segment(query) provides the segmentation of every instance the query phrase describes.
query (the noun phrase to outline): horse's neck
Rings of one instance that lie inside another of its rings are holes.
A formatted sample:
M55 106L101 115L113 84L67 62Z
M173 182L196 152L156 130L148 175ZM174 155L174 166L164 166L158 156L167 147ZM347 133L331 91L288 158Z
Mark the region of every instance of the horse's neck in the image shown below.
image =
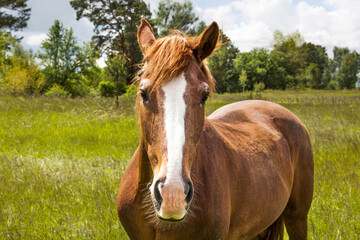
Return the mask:
M152 170L148 156L145 146L145 140L143 139L142 138L140 143L139 150L139 184L142 185L146 185L151 182L152 178Z
M213 163L220 157L221 159L225 152L233 151L232 145L226 139L228 136L222 131L223 123L217 121L213 121L212 119L205 118L203 131L197 148L195 161L198 168L210 168L214 167L215 169L217 164Z
M214 143L219 144L221 144L221 138L219 133L216 127L213 122L209 119L205 117L204 124L204 128L197 147L195 160L194 164L199 168L201 168L206 167L206 168L210 167L207 161L204 161L204 159L207 159L213 155L216 150Z

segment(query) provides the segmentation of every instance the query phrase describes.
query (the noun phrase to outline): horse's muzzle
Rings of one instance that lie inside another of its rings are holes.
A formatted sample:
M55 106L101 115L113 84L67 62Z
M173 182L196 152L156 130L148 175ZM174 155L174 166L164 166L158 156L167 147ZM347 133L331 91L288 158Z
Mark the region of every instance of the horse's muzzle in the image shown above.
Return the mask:
M167 221L175 222L182 221L185 217L188 210L193 197L193 184L189 180L184 188L183 183L178 184L170 181L163 181L157 180L154 185L153 194L153 200L157 215L160 220Z

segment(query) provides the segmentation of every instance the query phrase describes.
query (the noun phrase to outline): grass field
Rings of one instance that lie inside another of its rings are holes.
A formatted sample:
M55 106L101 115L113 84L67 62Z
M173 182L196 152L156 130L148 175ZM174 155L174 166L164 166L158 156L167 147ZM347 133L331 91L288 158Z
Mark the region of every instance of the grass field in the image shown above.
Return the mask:
M133 110L135 100L130 97L121 98L119 108L115 108L113 100L100 98L69 99L38 97L18 97L0 96L0 239L128 239L118 220L115 205L117 191L122 175L139 141L139 135ZM309 217L309 239L360 239L360 91L307 91L303 92L279 91L269 91L262 94L261 98L281 104L295 113L308 128L314 148L315 164L315 189L313 203ZM250 93L215 95L207 104L207 115L224 104L250 98Z

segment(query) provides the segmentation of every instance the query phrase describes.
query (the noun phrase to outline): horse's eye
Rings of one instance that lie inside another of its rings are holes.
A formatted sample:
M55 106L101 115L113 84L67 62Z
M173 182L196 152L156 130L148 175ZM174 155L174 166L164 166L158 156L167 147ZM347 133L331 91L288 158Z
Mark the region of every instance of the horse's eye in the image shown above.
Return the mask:
M202 106L203 106L208 98L209 94L208 92L206 93L205 94L202 98L200 104Z
M140 90L140 94L144 103L150 102L149 101L149 99L147 94L145 90L141 89Z

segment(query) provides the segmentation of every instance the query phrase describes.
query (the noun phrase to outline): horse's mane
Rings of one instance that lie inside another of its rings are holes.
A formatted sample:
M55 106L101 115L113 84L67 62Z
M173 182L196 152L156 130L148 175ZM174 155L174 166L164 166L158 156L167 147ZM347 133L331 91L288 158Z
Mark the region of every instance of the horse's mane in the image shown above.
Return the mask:
M156 40L148 50L144 53L143 64L146 69L146 74L144 77L148 79L153 85L153 89L157 89L164 84L177 77L184 72L189 65L191 60L195 60L199 65L207 80L211 92L215 92L215 81L206 65L205 59L200 62L195 58L194 51L199 43L201 38L201 35L197 37L190 37L183 33L173 32L173 34ZM223 45L222 41L218 41L216 48Z

